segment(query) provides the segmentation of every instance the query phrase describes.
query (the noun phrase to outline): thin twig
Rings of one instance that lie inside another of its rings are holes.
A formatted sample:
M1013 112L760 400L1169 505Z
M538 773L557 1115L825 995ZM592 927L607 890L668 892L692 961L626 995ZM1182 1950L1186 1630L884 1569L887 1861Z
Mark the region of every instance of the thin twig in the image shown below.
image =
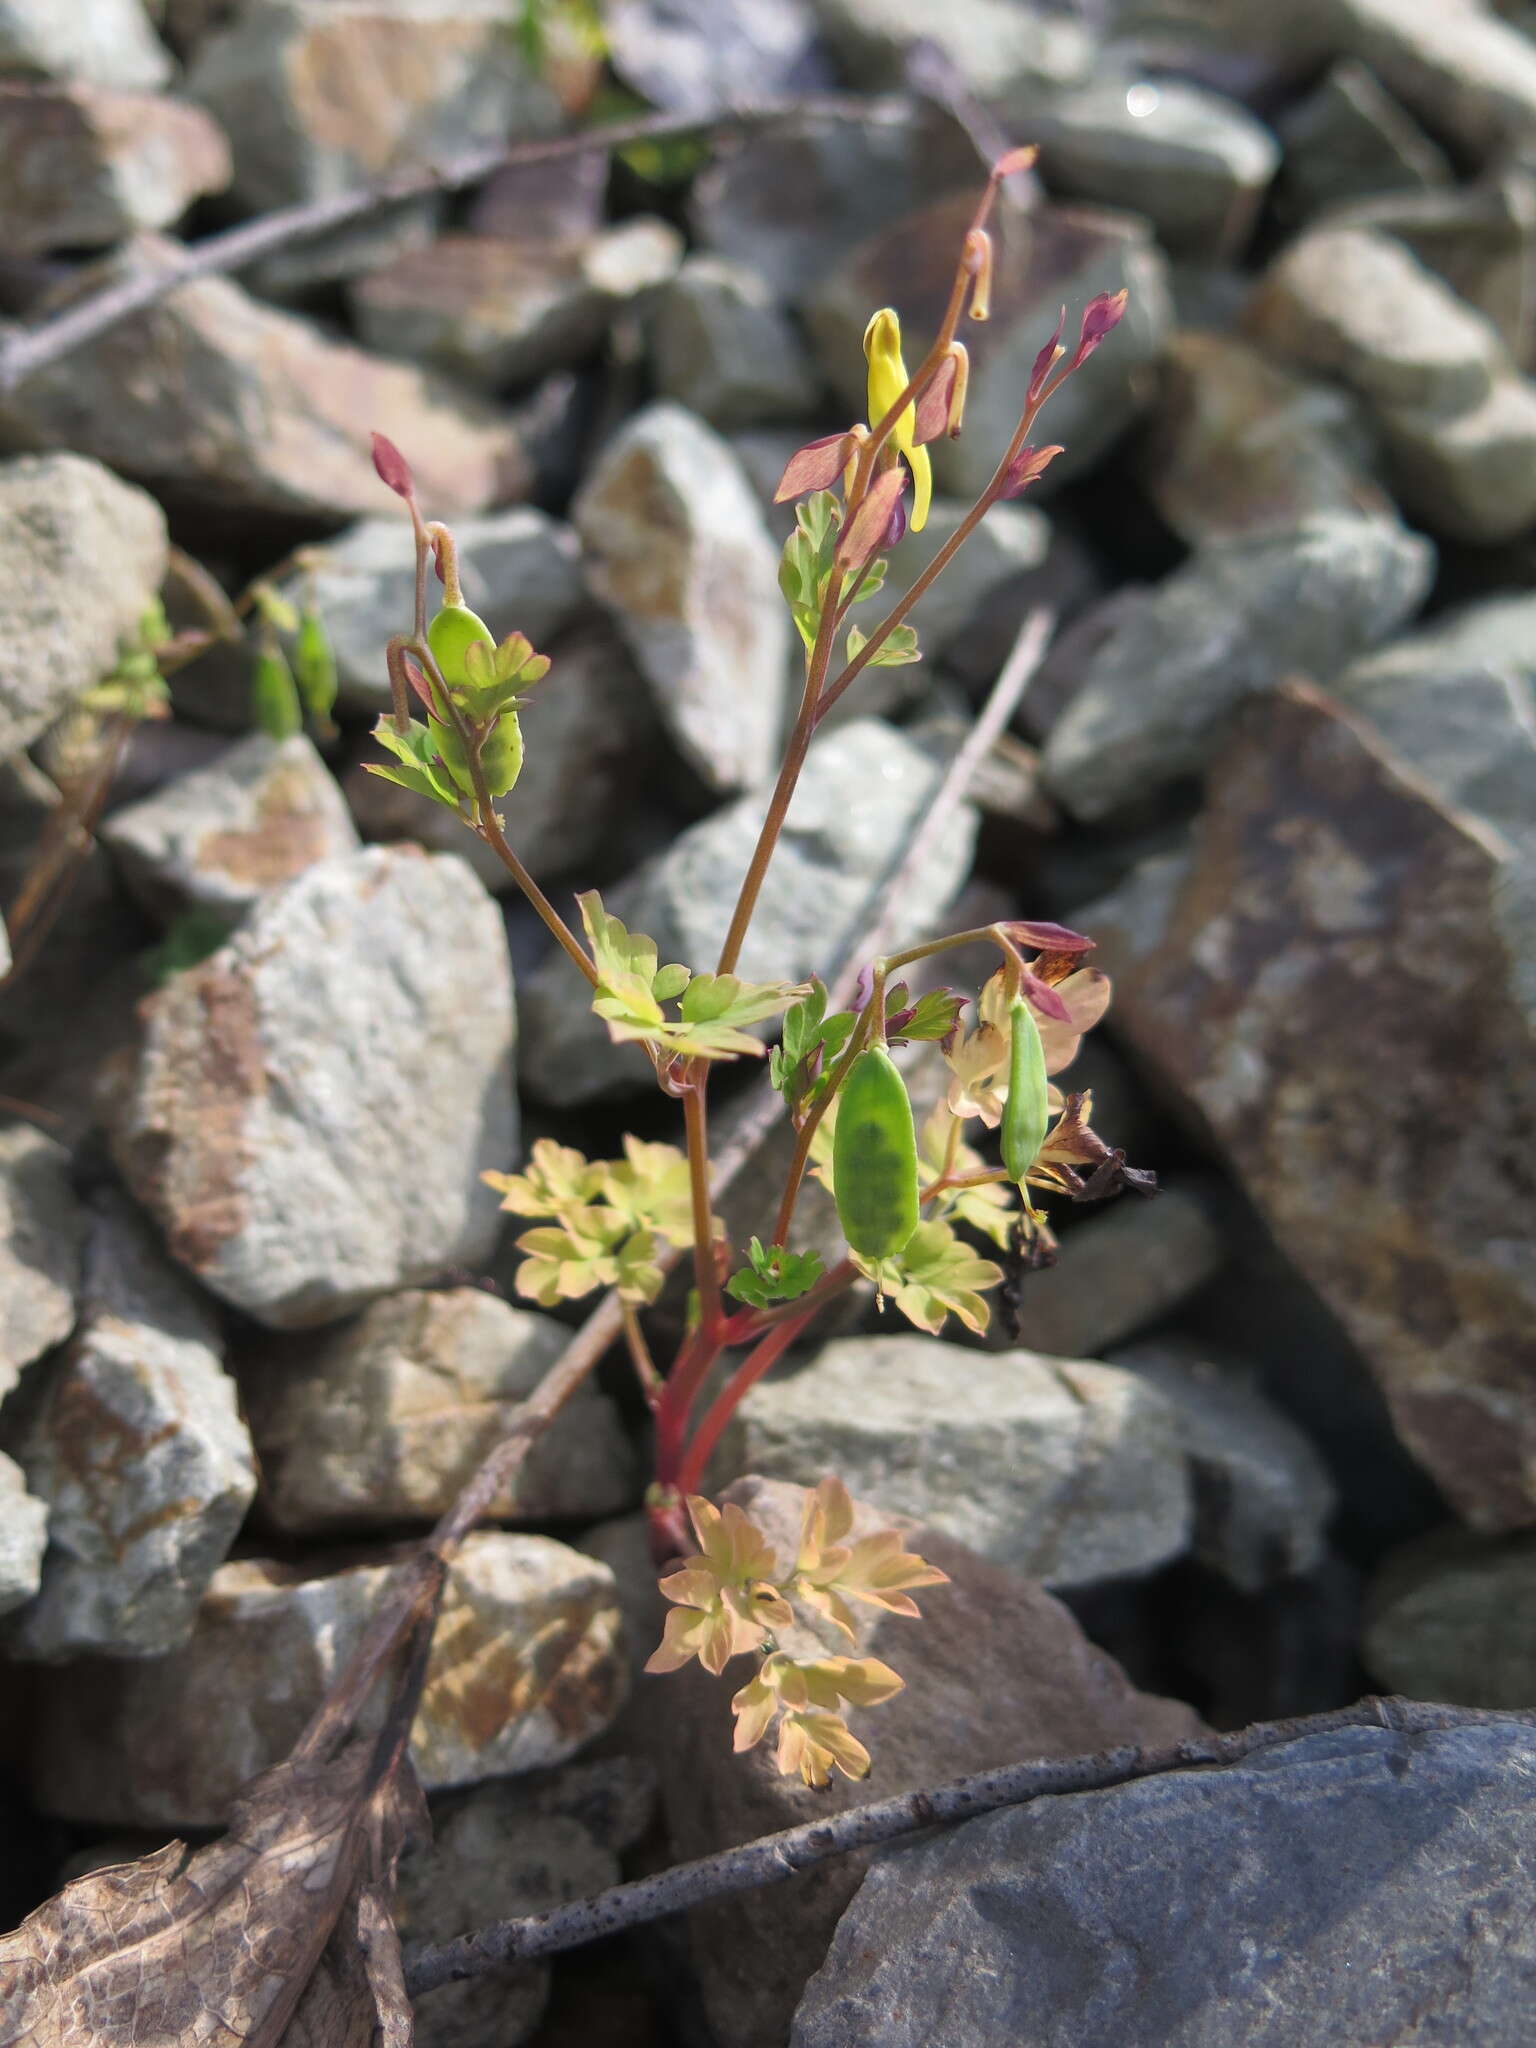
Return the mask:
M500 169L537 165L594 152L724 130L744 130L800 118L896 120L911 104L894 96L874 101L849 94L825 93L738 103L707 114L655 114L548 139L469 151L431 166L401 171L366 188L270 212L205 239L168 267L126 277L36 326L13 333L0 348L0 392L10 392L41 368L69 354L189 281L240 270L277 250L324 234L391 204L455 190L478 182Z
M1503 1724L1536 1727L1536 1710L1502 1712L1370 1697L1348 1708L1301 1718L1257 1724L1237 1732L1192 1738L1167 1748L1118 1747L1089 1756L1029 1761L975 1774L812 1821L534 1915L499 1922L468 1936L420 1951L406 1975L411 1996L526 1959L564 1950L723 1896L783 1881L836 1855L1037 1799L1099 1790L1181 1770L1227 1766L1303 1737L1369 1726L1408 1736L1464 1725Z

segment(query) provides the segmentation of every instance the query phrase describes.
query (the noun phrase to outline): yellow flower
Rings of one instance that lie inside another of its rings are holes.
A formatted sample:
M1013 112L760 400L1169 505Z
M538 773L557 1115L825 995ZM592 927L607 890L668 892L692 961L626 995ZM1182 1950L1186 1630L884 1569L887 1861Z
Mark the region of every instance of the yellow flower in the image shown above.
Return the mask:
M864 347L868 363L868 400L870 429L875 429L908 384L908 373L902 357L899 317L892 308L878 310L865 329ZM910 528L920 532L926 522L932 493L931 463L926 447L917 445L914 439L916 424L915 406L909 402L900 415L889 440L906 461L913 477L914 494Z

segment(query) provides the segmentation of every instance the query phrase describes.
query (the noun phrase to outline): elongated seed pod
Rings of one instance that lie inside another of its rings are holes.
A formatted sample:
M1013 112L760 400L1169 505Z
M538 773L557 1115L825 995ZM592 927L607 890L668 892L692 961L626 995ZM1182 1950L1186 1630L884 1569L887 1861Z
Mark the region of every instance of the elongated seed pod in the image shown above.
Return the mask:
M1020 995L1010 1006L1011 1029L1008 1092L1000 1129L1001 1156L1008 1176L1021 1188L1045 1138L1049 1123L1048 1084L1044 1052L1036 1020L1027 1002Z
M439 609L428 625L427 640L446 685L453 689L466 684L465 655L471 645L480 644L494 648L494 637L479 616L463 604L446 604Z
M907 1242L920 1221L918 1162L914 1120L904 1080L885 1048L869 1048L855 1059L839 1096L833 1153L833 1184L840 1225L851 1249L869 1259L894 1257Z
M329 719L337 695L338 673L330 638L321 615L311 607L302 613L294 653L295 678L306 709L312 718L323 723Z
M255 658L252 682L252 707L258 728L272 740L284 740L303 731L303 714L295 680L284 653L275 644L258 648Z

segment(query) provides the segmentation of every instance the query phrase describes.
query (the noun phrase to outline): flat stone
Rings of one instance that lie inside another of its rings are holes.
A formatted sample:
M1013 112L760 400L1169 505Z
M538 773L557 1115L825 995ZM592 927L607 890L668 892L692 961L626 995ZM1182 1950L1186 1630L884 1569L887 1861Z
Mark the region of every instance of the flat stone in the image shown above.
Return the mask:
M132 634L157 592L168 561L165 517L152 499L85 456L61 453L19 457L0 464L0 617L0 755L9 756L31 743L71 701L99 682L115 663L119 639Z
M286 883L320 861L351 853L360 843L344 798L312 741L300 733L278 742L255 732L206 767L174 779L153 794L110 815L101 834L133 892L151 913L167 921L195 907L229 914L232 923L267 892Z
M41 1582L42 1563L47 1544L48 1506L28 1492L24 1472L11 1458L0 1452L0 1614L7 1613L34 1597Z
M1109 1362L1138 1376L1173 1404L1177 1431L1189 1463L1194 1507L1192 1552L1241 1592L1252 1593L1318 1569L1326 1555L1326 1527L1337 1502L1336 1490L1319 1455L1306 1435L1269 1400L1240 1368L1213 1360L1188 1340L1161 1337L1115 1351Z
M963 1346L915 1334L847 1339L826 1346L799 1372L760 1384L744 1400L719 1462L730 1477L747 1471L811 1486L831 1471L872 1507L922 1521L996 1563L1060 1589L1149 1572L1185 1551L1190 1538L1190 1500L1176 1414L1149 1382L1109 1366L1015 1350L989 1358Z
M1263 532L1207 545L1169 576L1093 651L1073 698L1049 732L1043 759L1048 787L1076 817L1096 822L1207 766L1242 700L1271 693L1286 676L1300 673L1323 683L1407 621L1428 590L1435 558L1430 543L1394 523L1370 516L1335 514L1312 517L1289 532Z
M105 245L139 229L167 228L199 197L223 189L232 173L229 149L220 129L201 109L157 95L116 93L74 82L68 86L6 84L0 87L0 233L14 254Z
M1360 401L1333 383L1302 380L1238 337L1185 327L1170 338L1161 397L1137 453L1137 470L1143 486L1167 524L1190 546L1264 532L1283 532L1316 515L1391 512L1390 500L1372 473L1375 436Z
M49 1507L49 1543L39 1596L6 1630L6 1646L13 1657L54 1661L92 1652L118 1658L154 1658L185 1645L193 1631L201 1599L234 1540L257 1486L250 1439L238 1413L234 1383L222 1370L222 1336L212 1307L171 1267L143 1222L120 1201L97 1211L88 1243L81 1322L66 1352L45 1370L36 1405L15 1447L31 1492Z
M1312 17L1336 52L1358 58L1434 133L1445 136L1475 161L1485 161L1507 143L1517 143L1536 130L1536 52L1527 36L1480 3L1447 7L1442 0L1321 0Z
M1387 1556L1370 1589L1361 1654L1374 1677L1393 1691L1415 1698L1445 1700L1471 1706L1525 1709L1536 1694L1536 1539L1527 1536L1498 1543L1450 1528L1405 1546Z
M307 1535L436 1520L508 1428L518 1408L570 1341L569 1326L471 1287L406 1292L376 1301L356 1320L299 1347L290 1340L249 1347L241 1358L241 1382L265 1480L264 1510L285 1534ZM499 1495L490 1512L498 1520L592 1519L617 1513L637 1498L635 1459L613 1403L587 1383L532 1449L513 1487Z
M679 1673L639 1680L637 1739L657 1767L675 1860L688 1859L771 1832L1023 1757L1073 1755L1124 1742L1160 1744L1199 1732L1199 1720L1185 1704L1136 1691L1118 1665L1088 1642L1067 1610L1036 1584L975 1555L938 1531L906 1528L906 1543L948 1574L950 1583L920 1592L921 1622L860 1608L858 1644L848 1654L877 1657L895 1667L907 1683L898 1696L851 1719L875 1759L871 1779L813 1790L776 1773L769 1742L740 1757L731 1755L730 1694L750 1673L743 1661L715 1680L694 1663ZM854 1852L770 1888L696 1909L691 1918L693 1952L708 2015L722 2048L782 2048L794 2009L865 1869L868 1852ZM755 1477L730 1490L782 1554L795 1544L803 1499L802 1489ZM854 1534L889 1525L890 1519L860 1503ZM927 2043L950 2042L943 2028L928 2034Z
M853 84L865 90L900 90L908 84L907 61L916 43L934 44L967 92L1012 114L1028 117L1051 92L1082 81L1091 67L1095 48L1087 26L1070 17L1004 0L956 0L937 10L920 0L816 0L823 30Z
M67 1336L74 1325L87 1221L71 1187L70 1157L64 1146L27 1123L12 1123L0 1132L0 1399L13 1389L25 1367Z
M686 406L715 427L727 429L811 414L819 394L819 383L801 339L758 275L718 256L692 256L656 294L648 317L648 337L654 378L659 394Z
M1272 132L1237 102L1202 86L1165 76L1153 82L1111 67L1090 82L1053 97L1030 120L1031 137L1039 142L1041 175L1055 193L1107 206L1122 206L1132 199L1135 211L1150 220L1160 243L1172 251L1234 255L1246 245L1266 190L1280 162L1280 148Z
M1483 401L1451 417L1394 408L1382 412L1396 496L1410 515L1439 534L1481 545L1516 539L1536 520L1536 382L1509 373L1496 379Z
M31 1785L43 1811L102 1824L173 1828L218 1825L239 1787L286 1755L385 1598L395 1576L390 1557L333 1570L245 1557L215 1574L190 1643L167 1656L137 1664L105 1666L86 1660L43 1675ZM543 1536L487 1532L470 1535L450 1570L411 1746L416 1770L428 1790L533 1770L564 1761L609 1725L628 1690L612 1578L606 1567Z
M56 0L0 0L0 68L82 81L110 88L151 90L166 83L173 69L169 54L155 36L141 0L76 0L62 8Z
M1455 175L1445 154L1383 86L1367 65L1346 57L1335 62L1310 94L1280 114L1275 125L1286 152L1275 192L1276 209L1288 223L1300 223L1331 207L1392 192L1415 192L1452 187Z
M898 849L927 810L942 771L926 750L879 720L862 719L823 734L813 742L738 968L746 980L792 979L826 970L862 930ZM662 956L706 972L714 966L767 805L761 792L740 799L687 830L605 899L606 908L657 941ZM559 1107L643 1088L651 1080L649 1064L635 1047L615 1045L589 1006L589 992L562 955L530 976L522 995L522 1077L530 1092ZM975 814L964 806L903 899L907 930L928 929L957 893L969 868L975 833Z
M1211 772L1205 813L1187 864L1166 867L1159 886L1074 909L1115 980L1117 1031L1158 1082L1219 1144L1279 1245L1345 1327L1383 1391L1399 1435L1465 1519L1490 1532L1536 1522L1536 1403L1526 1365L1536 1283L1526 1249L1536 1223L1521 1134L1536 1108L1530 1097L1536 993L1536 886L1510 841L1438 797L1423 777L1315 692L1287 685L1249 710Z
M877 1859L793 2022L793 2048L996 2048L1067 2048L1097 2040L1137 2048L1215 2048L1261 2040L1267 2048L1313 2048L1322 2041L1411 2040L1516 2048L1527 2038L1536 1956L1522 1870L1536 1843L1535 1744L1529 1724L1408 1733L1369 1727L1305 1735L1224 1769L1175 1771L1090 1794L1037 1800L934 1833Z
M203 963L173 978L144 1004L144 1039L136 1070L114 1108L116 1156L132 1189L156 1217L176 1258L221 1297L271 1326L289 1328L334 1320L381 1294L485 1257L497 1233L496 1200L478 1176L511 1160L518 1131L511 1075L514 1034L511 977L500 913L460 860L374 847L321 863L261 900L231 941Z
M592 586L608 605L650 688L664 728L692 772L713 792L731 792L767 779L776 767L785 722L791 628L778 586L778 553L769 536L755 495L728 445L685 409L663 401L636 413L607 445L573 506L573 520L589 552Z
M389 172L503 142L508 134L549 133L559 122L557 97L528 66L496 0L271 0L239 11L228 26L201 42L185 89L214 113L229 134L235 157L234 197L249 213L330 197L382 179Z
M609 0L604 16L608 59L619 79L654 106L681 113L714 115L723 104L799 89L821 82L816 13L809 0Z
M1033 496L1088 471L1156 395L1151 367L1159 358L1171 321L1165 265L1145 223L1134 216L1081 206L1042 205L1028 212L1002 206L993 216L994 270L991 319L965 331L972 369L960 439L940 438L931 447L937 488L971 502L985 486L1016 427L1034 361L1065 303L1074 340L1079 314L1094 295L1126 289L1130 295L1123 321L1043 413L1036 439L1065 445ZM851 250L807 302L806 315L820 365L853 419L863 419L867 403L863 334L871 308L889 304L900 314L910 360L915 360L939 325L977 195L970 189L900 220Z
M191 281L57 362L39 369L0 400L0 438L24 447L67 444L155 487L185 508L328 524L379 511L389 502L371 462L370 433L382 422L413 465L423 504L433 516L453 517L526 492L531 472L514 425L484 401L431 373L376 357L333 338L310 320L259 303L226 277ZM179 262L178 245L144 235L71 281L71 291L97 289L144 270L160 271Z
M1222 1270L1226 1248L1217 1220L1219 1198L1197 1185L1164 1187L1152 1201L1122 1195L1101 1212L1085 1214L1063 1235L1057 1265L1026 1276L1018 1293L1020 1333L1011 1337L1005 1316L996 1313L987 1335L990 1348L1004 1349L1023 1340L1036 1351L1064 1358L1095 1358L1179 1307ZM1094 1124L1116 1144L1123 1143L1119 1128L1095 1111ZM1073 1070L1061 1080L1065 1088L1088 1086ZM1137 1159L1133 1163L1156 1166L1152 1159Z
M360 338L383 354L433 363L474 383L494 388L531 381L549 371L578 363L595 350L615 317L635 300L673 276L683 253L682 236L671 224L642 215L588 237L551 245L468 233L447 234L420 249L411 249L357 280L349 295Z

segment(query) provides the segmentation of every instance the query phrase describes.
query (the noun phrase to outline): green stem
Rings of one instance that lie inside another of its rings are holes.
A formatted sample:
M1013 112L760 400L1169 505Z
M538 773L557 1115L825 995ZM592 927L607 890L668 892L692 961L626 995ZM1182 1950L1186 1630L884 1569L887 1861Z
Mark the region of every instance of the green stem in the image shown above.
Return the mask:
M692 1061L689 1068L683 1098L694 1242L693 1250L695 1282L699 1297L700 1327L707 1340L716 1340L724 1318L714 1250L714 1232L709 1190L709 1162L705 1090L707 1083L707 1062Z

